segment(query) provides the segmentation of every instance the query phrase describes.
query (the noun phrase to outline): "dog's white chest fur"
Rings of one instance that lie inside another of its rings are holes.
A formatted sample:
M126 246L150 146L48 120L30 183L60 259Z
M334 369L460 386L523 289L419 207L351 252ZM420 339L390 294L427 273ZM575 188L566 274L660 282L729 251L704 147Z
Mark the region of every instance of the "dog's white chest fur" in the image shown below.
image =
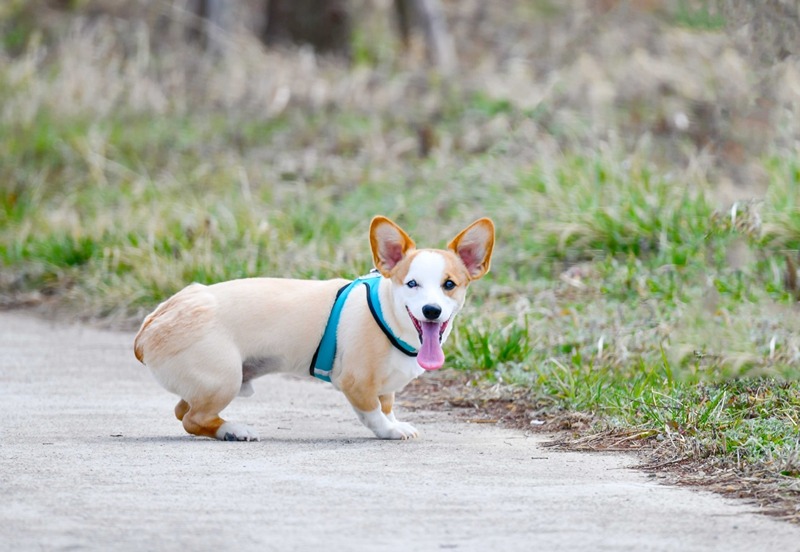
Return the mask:
M377 390L379 395L384 395L397 392L403 389L409 382L423 374L425 370L421 368L414 357L410 357L398 351L392 350L386 358L386 375L383 379L380 388ZM337 390L341 390L340 383L343 370L342 362L338 359L334 366L334 374L331 379L331 383Z

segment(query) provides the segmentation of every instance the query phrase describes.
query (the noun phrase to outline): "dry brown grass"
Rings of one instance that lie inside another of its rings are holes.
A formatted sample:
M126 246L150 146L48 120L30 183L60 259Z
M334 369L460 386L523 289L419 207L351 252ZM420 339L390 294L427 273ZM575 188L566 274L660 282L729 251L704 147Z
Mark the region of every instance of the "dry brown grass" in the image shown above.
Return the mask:
M651 427L609 427L604 418L585 413L553 410L553 402L519 388L473 380L462 374L445 371L435 376L413 381L399 403L402 408L444 410L455 412L464 422L494 424L550 436L547 447L591 453L618 452L636 454L640 462L637 468L651 473L664 483L702 488L728 497L746 500L755 506L757 512L793 523L800 523L800 482L796 477L800 461L797 451L789 457L772 458L767 463L757 466L719 458L697 439L676 430L659 431ZM775 477L777 472L788 475Z

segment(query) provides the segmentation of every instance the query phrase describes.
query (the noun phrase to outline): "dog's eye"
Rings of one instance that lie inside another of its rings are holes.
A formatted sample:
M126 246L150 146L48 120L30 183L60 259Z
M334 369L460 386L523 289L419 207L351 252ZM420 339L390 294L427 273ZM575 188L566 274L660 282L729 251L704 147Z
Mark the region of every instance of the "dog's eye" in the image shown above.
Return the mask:
M449 279L443 283L443 288L448 291L453 290L457 285L453 280Z
M406 283L406 286L409 288L414 288L418 286L417 282L413 279Z

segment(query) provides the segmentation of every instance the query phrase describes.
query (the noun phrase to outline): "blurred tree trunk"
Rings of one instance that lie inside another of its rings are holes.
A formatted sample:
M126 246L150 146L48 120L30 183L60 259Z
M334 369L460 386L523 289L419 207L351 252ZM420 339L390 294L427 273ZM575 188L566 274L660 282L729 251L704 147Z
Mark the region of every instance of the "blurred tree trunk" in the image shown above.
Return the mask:
M266 8L266 25L262 40L269 45L292 43L310 45L318 52L341 55L349 58L352 26L352 20L347 0L268 0Z
M197 41L208 51L217 53L221 52L223 47L221 31L228 28L231 8L231 3L225 0L188 0L187 10L195 16L189 27L189 33L190 39Z
M440 0L394 0L399 30L404 47L408 49L413 27L420 27L424 35L428 60L446 74L452 73L455 69L456 63L456 54L452 38L448 30Z

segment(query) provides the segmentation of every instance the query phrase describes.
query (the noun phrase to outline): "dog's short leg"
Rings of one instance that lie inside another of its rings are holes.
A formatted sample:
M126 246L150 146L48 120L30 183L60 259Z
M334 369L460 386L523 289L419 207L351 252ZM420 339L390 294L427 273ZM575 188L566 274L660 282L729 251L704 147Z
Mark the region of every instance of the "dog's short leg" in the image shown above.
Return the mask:
M190 434L215 438L219 440L232 441L258 441L258 436L255 431L244 424L226 421L219 416L220 412L231 402L236 395L238 390L233 388L224 393L219 391L215 394L201 399L192 399L188 401L189 408L183 417L182 422L185 429Z
M417 437L419 432L410 424L398 421L394 413L393 408L395 393L391 393L379 396L379 400L381 405L381 410L388 420L403 432L410 435L412 437Z
M187 431L193 434L211 436L219 439L228 440L257 440L258 438L255 432L250 428L241 424L237 424L223 421L223 425L228 424L223 430L217 429L215 433L211 435L211 431L203 431L202 427L194 421L189 426L192 430L187 429ZM181 399L175 407L175 414L178 420L183 421L185 416L190 409L190 405L185 400ZM221 433L222 437L218 437L217 433ZM213 422L210 427L213 427Z
M379 439L404 440L418 437L418 432L412 425L394 420L390 420L381 410L380 406L376 406L374 410L368 411L364 411L356 407L354 409L361 422L375 434Z
M393 411L393 406L395 395L394 391L391 393L378 396L381 406L381 410L386 417L392 422L396 422L397 421Z
M351 403L360 421L380 439L404 440L418 437L418 432L412 425L397 421L391 410L393 402L393 394L376 397L365 392L349 380L342 388L345 395ZM384 413L388 410L389 414Z
M258 437L257 433L249 427L243 424L224 420L216 413L210 412L218 410L217 408L198 410L192 406L184 417L182 421L184 427L187 432L194 435L209 437L227 441L257 441Z
M381 410L386 417L397 429L413 438L417 437L418 435L416 428L410 424L398 421L394 413L393 408L395 393L391 393L379 396L379 400L381 405Z
M172 385L167 387L181 398L174 410L176 417L181 420L185 430L191 434L224 440L253 441L258 439L256 432L242 424L225 421L218 415L238 394L242 385L242 362L238 351L234 345L225 341L215 342L201 340L155 368L154 374L160 370L164 379ZM180 378L174 375L181 374Z

